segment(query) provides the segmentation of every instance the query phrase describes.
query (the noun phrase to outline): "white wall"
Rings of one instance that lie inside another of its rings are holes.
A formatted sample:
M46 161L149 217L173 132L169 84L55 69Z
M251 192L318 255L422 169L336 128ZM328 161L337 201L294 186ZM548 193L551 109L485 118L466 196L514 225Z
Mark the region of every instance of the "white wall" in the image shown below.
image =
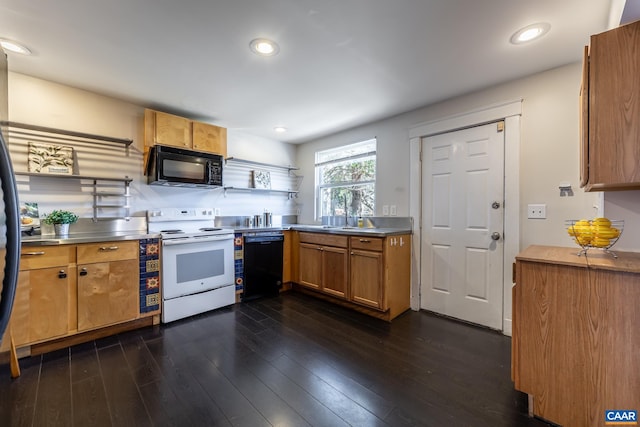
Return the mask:
M377 136L378 144L378 162L376 214L382 216L382 204L398 204L398 216L407 216L409 211L409 145L408 130L420 123L429 122L483 108L487 106L523 98L523 107L521 137L520 190L521 215L520 222L520 248L534 244L572 246L571 242L564 228L564 219L593 217L596 211L592 206L597 203L597 194L584 192L578 188L579 170L579 109L578 98L581 74L581 64L573 64L500 85L475 93L456 98L304 144L298 148L297 159L303 175L311 178L305 180L301 188L301 222L313 221L313 160L315 151ZM547 220L526 220L526 205L532 203L547 203ZM573 185L574 197L560 197L559 182L568 181Z
M133 139L133 143L128 149L117 146L76 146L77 174L110 177L133 177L131 186L133 215L142 216L148 209L172 206L211 206L220 208L222 215L249 215L263 212L266 208L276 214L290 214L296 211L295 200L289 200L286 194L261 194L238 192L229 192L225 195L222 190L213 190L170 188L147 185L142 166L143 140L143 107L112 98L16 73L9 73L9 120L13 121L81 132ZM73 181L47 181L39 178L31 179L18 177L21 202L38 202L41 214L57 208L72 209L84 217L92 216L90 190ZM255 137L234 129L228 129L228 155L245 159L283 165L294 164L295 146L276 141ZM26 171L27 141L10 138L10 148L15 170ZM237 182L226 183L227 170L233 180L234 174L230 167L225 170L225 185L241 185ZM248 183L249 171L242 172L248 175L243 179L236 170L235 178Z
M625 221L623 233L612 249L613 250L640 252L640 191L617 191L613 192L606 192L604 198L604 215L610 219L623 220Z

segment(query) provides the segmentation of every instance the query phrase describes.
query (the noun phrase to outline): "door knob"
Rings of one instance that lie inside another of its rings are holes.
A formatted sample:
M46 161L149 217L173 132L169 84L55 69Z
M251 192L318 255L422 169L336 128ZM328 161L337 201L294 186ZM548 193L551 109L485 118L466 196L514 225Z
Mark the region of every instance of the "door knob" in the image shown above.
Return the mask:
M500 203L498 201L494 201L491 206L492 206L493 209L499 209L500 207Z
M501 236L502 235L498 232L493 232L491 235L491 239L495 241L499 240Z

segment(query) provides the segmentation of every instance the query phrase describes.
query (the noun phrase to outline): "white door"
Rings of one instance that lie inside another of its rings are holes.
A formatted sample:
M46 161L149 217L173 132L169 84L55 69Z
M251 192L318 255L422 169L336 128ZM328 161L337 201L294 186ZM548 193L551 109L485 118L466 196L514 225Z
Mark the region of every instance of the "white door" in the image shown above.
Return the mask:
M421 308L495 329L502 329L503 264L504 139L503 123L499 122L430 137L422 139L422 213Z

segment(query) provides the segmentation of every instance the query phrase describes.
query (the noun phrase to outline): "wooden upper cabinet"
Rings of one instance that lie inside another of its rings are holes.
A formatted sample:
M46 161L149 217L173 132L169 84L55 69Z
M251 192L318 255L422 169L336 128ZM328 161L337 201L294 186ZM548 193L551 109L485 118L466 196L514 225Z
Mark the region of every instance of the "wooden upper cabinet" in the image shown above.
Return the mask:
M589 134L588 130L589 124L589 47L585 45L583 56L583 63L581 84L580 93L580 109L581 107L580 121L580 187L584 187L587 185L589 178L588 174L589 172L589 159L588 155L589 147Z
M640 31L640 20L591 37L590 49L585 57L583 77L589 84L582 89L582 107L583 127L583 144L581 169L583 175L581 181L587 191L618 190L640 189L640 109Z
M145 139L148 146L157 144L191 149L192 145L191 138L191 121L185 118L161 112L150 110L145 110Z
M208 152L219 154L226 158L227 156L227 129L225 128L195 121L192 123L193 139L193 150Z
M203 152L219 154L226 158L227 150L227 130L224 128L200 122L195 121L182 117L162 112L146 109L144 125L145 127L145 146L150 147L157 144L182 148Z

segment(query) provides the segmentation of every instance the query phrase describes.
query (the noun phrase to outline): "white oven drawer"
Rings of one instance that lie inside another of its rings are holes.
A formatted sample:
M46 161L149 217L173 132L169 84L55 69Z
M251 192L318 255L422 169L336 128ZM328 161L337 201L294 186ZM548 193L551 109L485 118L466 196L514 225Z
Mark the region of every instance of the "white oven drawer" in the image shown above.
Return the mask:
M235 303L235 285L229 285L223 287L197 294L190 295L163 301L162 318L163 324L194 315L230 305Z

